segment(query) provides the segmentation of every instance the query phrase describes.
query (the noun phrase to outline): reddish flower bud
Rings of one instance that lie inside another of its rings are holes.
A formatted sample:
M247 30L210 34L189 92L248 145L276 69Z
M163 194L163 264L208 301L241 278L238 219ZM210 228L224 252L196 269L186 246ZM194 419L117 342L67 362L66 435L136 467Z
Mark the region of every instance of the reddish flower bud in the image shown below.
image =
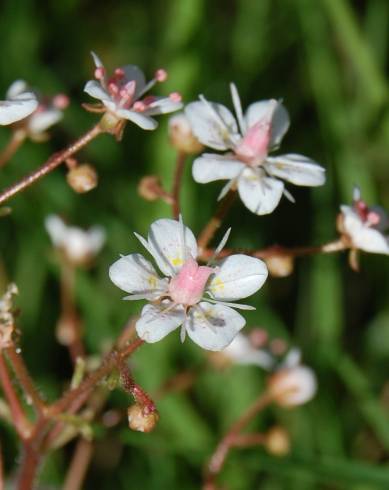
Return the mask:
M88 192L96 187L98 182L98 176L96 170L91 165L87 164L81 164L69 170L67 177L67 181L74 191L78 193L84 193Z

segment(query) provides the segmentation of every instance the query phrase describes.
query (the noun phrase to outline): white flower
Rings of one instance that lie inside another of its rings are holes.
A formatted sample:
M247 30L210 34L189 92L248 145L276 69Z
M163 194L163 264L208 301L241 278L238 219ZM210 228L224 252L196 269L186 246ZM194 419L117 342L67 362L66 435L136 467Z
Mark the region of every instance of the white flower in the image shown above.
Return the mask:
M313 398L317 390L317 381L314 371L308 367L301 365L297 365L293 367L281 369L273 374L269 380L269 392L277 404L284 407L292 407L306 403Z
M49 215L45 221L46 228L55 247L62 251L69 262L75 265L85 264L95 257L102 247L105 241L105 232L101 227L95 226L88 230L66 225L59 216Z
M384 211L378 207L373 207L369 208L365 202L361 198L360 190L356 187L353 194L353 202L352 206L341 205L341 212L340 229L351 243L352 248L359 249L367 252L384 254L389 255L389 237L382 233L388 227L389 221Z
M53 125L59 122L63 116L63 111L67 106L69 102L68 97L63 94L59 94L50 99L51 98L42 97L32 91L24 80L18 80L12 84L8 91L14 97L21 97L26 93L34 96L37 102L31 114L27 114L28 117L23 121L23 128L32 139L40 139L44 133L46 131Z
M270 369L274 366L275 360L271 354L262 349L255 348L252 344L247 336L241 333L238 333L231 343L223 350L222 354L234 363L241 365L255 365L266 369Z
M148 96L142 99L145 93L149 91L156 83L164 81L168 74L162 69L156 71L154 78L150 82L146 83L145 77L142 71L136 65L128 65L116 69L111 77L107 79L105 68L101 61L96 54L92 52L93 59L96 67L95 72L95 76L96 80L89 80L85 86L84 91L93 97L100 100L107 110L119 119L123 119L132 121L143 129L152 130L157 127L157 123L151 116L167 113L174 112L182 107L181 96L176 92L169 95L169 97L160 97Z
M138 336L147 342L156 342L181 325L181 339L184 340L186 333L196 343L206 350L219 351L228 346L245 324L245 319L232 308L251 309L250 306L232 303L236 300L250 296L260 289L267 277L267 267L261 260L243 255L232 255L221 261L216 267L206 266L199 266L196 260L198 253L196 240L190 229L183 225L181 220L160 219L152 224L147 240L140 236L136 235L155 260L164 277L160 277L151 263L139 254L132 254L122 257L110 267L109 274L114 284L131 295L124 299L145 299L151 302L144 307L136 326ZM216 256L227 241L229 230L217 249Z
M6 95L6 100L0 102L0 125L7 125L12 124L25 118L37 109L38 105L38 101L34 93L26 90L25 82L21 80L16 80L9 88Z
M309 158L298 154L288 154L271 157L267 154L278 147L289 126L289 116L282 103L274 99L251 103L244 116L236 86L231 83L231 92L236 115L236 119L228 109L220 104L209 102L200 95L200 101L191 103L184 109L191 123L193 132L200 142L213 149L227 153L221 154L205 153L194 161L192 172L196 182L203 183L219 180L228 180L219 197L223 197L229 189L236 185L241 199L247 208L258 215L270 214L277 206L283 194L288 198L293 199L284 187L282 179L301 186L319 186L325 182L324 169Z

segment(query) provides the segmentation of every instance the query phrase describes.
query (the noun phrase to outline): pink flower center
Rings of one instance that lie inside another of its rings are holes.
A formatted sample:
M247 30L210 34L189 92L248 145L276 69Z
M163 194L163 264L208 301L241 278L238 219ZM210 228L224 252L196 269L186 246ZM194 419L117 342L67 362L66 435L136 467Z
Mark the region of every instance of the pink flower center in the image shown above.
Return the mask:
M214 272L213 268L205 266L200 266L191 256L184 264L179 273L171 279L169 286L169 293L172 299L175 303L189 306L198 303L201 299L203 295L204 289L210 275Z
M260 164L268 154L268 149L270 141L271 127L270 121L267 120L263 121L259 121L250 128L248 130L241 142L236 146L235 151L236 155L243 161L249 164Z
M354 202L354 208L357 213L362 221L368 226L374 227L380 224L381 218L380 214L375 211L369 209L367 205L363 200L360 199Z

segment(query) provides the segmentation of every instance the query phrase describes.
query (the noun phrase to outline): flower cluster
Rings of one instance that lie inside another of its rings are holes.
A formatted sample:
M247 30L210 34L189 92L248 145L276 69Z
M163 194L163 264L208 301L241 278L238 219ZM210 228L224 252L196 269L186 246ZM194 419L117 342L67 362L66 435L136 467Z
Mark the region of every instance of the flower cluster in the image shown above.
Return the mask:
M136 234L142 244L154 259L164 277L160 277L152 264L139 254L130 254L121 258L110 267L109 275L115 285L131 294L124 299L133 300L144 299L150 302L143 308L140 319L136 322L136 329L139 336L148 343L158 341L177 328L181 326L181 341L185 339L186 334L196 343L205 349L212 350L221 350L229 344L245 324L245 320L235 309L253 309L249 306L234 303L234 301L248 297L260 289L267 277L267 267L261 260L243 255L231 255L216 265L199 265L196 260L198 253L196 240L191 230L180 221L161 219L152 224L147 240ZM228 232L218 248L218 253L228 238Z

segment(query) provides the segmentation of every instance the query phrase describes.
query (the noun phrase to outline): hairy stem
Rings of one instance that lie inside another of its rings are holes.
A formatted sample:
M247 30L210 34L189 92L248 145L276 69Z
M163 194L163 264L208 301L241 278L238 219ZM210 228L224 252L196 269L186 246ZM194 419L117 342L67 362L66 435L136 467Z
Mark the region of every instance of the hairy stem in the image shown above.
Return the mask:
M231 427L227 433L222 439L211 457L207 466L207 474L204 489L210 490L215 487L215 482L216 476L220 473L230 449L234 446L237 439L241 432L255 416L267 406L268 406L272 399L269 394L266 392L258 397L253 403Z
M26 136L26 132L22 129L17 129L12 132L11 138L8 143L4 149L0 154L0 167L4 167L8 161L9 161L25 140Z
M214 236L216 232L220 227L223 221L231 207L235 198L236 191L230 190L220 203L214 215L207 224L201 232L198 239L198 246L201 254L202 252L207 246Z
M180 192L185 164L186 158L186 153L179 151L177 155L176 165L173 184L172 193L173 202L172 203L172 207L173 217L177 220L181 212L180 205Z
M21 180L3 191L0 195L0 204L2 204L9 200L13 196L27 188L62 164L68 158L76 153L82 148L99 135L104 132L98 123L90 130L77 140L65 149L52 155L44 164Z
M28 401L33 405L35 409L38 414L42 414L45 408L45 405L39 394L36 389L29 373L22 357L18 352L14 345L11 345L4 350L8 358L16 377L22 388Z

